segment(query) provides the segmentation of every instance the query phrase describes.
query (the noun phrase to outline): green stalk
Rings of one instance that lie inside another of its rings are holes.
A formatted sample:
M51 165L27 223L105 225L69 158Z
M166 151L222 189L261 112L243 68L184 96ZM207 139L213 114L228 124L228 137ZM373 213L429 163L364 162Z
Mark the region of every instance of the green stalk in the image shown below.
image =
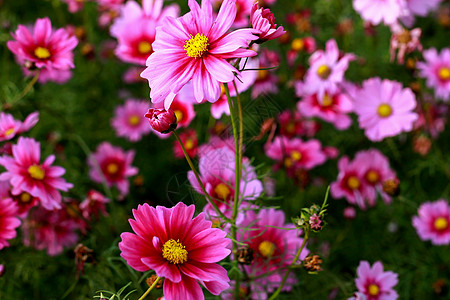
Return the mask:
M160 279L161 277L158 276L151 286L147 289L147 291L137 300L141 300L145 299L145 298L156 285Z

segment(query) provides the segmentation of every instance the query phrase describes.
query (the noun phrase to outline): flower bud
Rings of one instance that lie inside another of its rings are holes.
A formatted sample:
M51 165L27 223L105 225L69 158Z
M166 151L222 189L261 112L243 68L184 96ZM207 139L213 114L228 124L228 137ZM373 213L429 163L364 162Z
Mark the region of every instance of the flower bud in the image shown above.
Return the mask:
M173 110L169 108L169 110L165 110L157 109L150 108L144 116L149 119L149 123L154 130L161 133L168 133L176 129L177 125L177 119L175 114Z
M261 43L270 40L275 39L285 34L286 32L282 26L278 27L275 23L275 18L272 13L269 9L258 8L258 4L255 2L251 10L250 19L253 28L260 31L259 38L255 43Z
M246 247L244 247L237 250L237 261L241 264L250 265L253 261L254 257L254 253L253 249Z

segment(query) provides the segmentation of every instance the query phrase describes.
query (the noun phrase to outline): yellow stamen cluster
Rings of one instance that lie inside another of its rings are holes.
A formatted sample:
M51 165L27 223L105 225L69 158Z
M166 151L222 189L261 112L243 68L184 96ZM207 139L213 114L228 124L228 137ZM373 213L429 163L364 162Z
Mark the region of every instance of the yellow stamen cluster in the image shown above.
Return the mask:
M321 65L317 70L317 75L321 78L325 80L326 79L330 76L331 72L331 68L327 65Z
M189 57L196 58L201 58L204 54L204 53L208 51L209 41L207 37L202 34L198 33L194 36L193 37L192 34L190 39L185 41L184 49Z
M39 180L43 180L45 176L45 172L43 168L41 166L37 165L33 165L28 168L28 172L33 179Z
M51 56L50 51L46 48L38 46L34 51L35 56L40 59L46 59L50 57Z
M31 199L32 199L30 194L26 192L22 192L24 193L21 193L19 198L20 200L20 202L25 203L27 203L31 201Z
M380 117L384 118L389 117L392 113L392 107L390 105L386 104L383 104L379 105L377 112Z
M109 163L106 168L106 171L110 174L112 175L117 173L119 169L119 166L115 163Z
M258 249L261 255L267 258L269 258L273 256L276 247L274 243L271 242L266 240L259 244Z
M379 289L378 285L374 284L370 284L368 287L368 291L369 295L373 296L377 296L379 293Z
M140 41L138 45L138 49L139 53L143 54L147 54L151 52L152 51L152 47L150 43L146 41Z
M187 261L188 252L183 244L179 242L179 240L175 241L174 239L171 239L164 243L162 251L162 256L169 262L175 264L181 264Z
M321 104L324 107L328 107L332 105L333 103L333 99L330 95L326 94L325 94L322 99Z
M300 51L304 49L305 44L303 39L299 38L297 38L292 41L291 46L292 50L296 51Z
M184 145L185 149L189 150L193 149L194 145L194 143L192 139L190 138L189 138L185 141Z
M184 116L182 111L178 110L176 110L174 111L177 121L179 122L183 119L183 115Z
M227 185L223 183L219 183L214 189L214 191L218 198L221 199L226 200L230 194L231 192Z
M290 155L292 159L292 160L297 161L301 160L302 156L302 155L299 151L293 150L295 151L292 151Z
M8 136L12 134L15 130L15 128L11 128L5 131L5 136Z
M450 80L450 68L448 67L441 67L438 72L438 75L441 80L445 81Z
M366 180L370 183L374 184L378 182L379 180L379 176L378 172L374 171L375 170L371 170L366 173Z
M350 176L347 180L347 185L350 189L354 190L359 188L361 183L360 184L360 180L355 176Z
M139 116L135 115L133 115L129 117L128 121L131 126L135 126L139 124L140 123L140 119Z
M443 217L439 217L434 221L434 225L435 229L439 231L447 229L449 225L449 223L447 219Z

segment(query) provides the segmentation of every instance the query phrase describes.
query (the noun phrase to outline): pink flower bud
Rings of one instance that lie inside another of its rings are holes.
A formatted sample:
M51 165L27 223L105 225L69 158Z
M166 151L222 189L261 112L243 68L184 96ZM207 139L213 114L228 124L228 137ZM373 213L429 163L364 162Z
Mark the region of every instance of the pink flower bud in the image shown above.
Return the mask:
M253 28L260 31L259 38L255 43L261 43L270 40L275 39L285 34L286 32L282 26L278 27L275 23L275 18L272 13L269 9L258 8L257 2L256 4L255 2L251 10L250 19Z
M173 110L169 108L169 110L156 109L150 108L144 116L149 119L149 123L154 130L161 133L168 133L176 129L177 125L177 119L175 114Z

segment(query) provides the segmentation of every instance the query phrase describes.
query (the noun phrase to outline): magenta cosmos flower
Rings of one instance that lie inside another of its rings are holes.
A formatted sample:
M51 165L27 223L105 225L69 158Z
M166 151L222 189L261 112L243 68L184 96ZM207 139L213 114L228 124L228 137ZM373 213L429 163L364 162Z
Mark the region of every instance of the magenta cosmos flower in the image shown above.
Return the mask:
M414 121L419 117L413 110L416 106L416 100L412 91L408 88L403 89L402 84L398 82L385 79L376 78L371 78L363 82L362 88L357 91L354 97L354 110L358 116L359 126L365 130L365 135L372 141L380 141L386 137L396 136L402 132L407 132L412 130Z
M367 298L367 300L394 300L398 298L398 294L393 288L398 282L398 275L391 271L384 272L383 264L379 261L375 263L371 268L370 264L366 261L361 261L357 269L357 274L358 276L355 280L356 287L358 288L359 292L363 293Z
M151 131L151 127L149 126L147 118L144 117L145 112L149 109L149 105L148 101L143 100L131 99L127 99L124 105L117 106L115 110L114 116L111 122L112 127L115 129L116 135L120 137L124 137L128 140L134 142L139 141L142 137L142 136L147 134Z
M194 94L197 102L201 102L205 99L210 102L215 102L220 96L221 92L220 83L231 82L239 72L226 59L254 56L256 52L247 49L249 41L259 38L252 33L259 33L253 29L242 29L227 33L236 16L236 7L235 0L225 0L222 4L216 20L213 19L211 0L202 0L201 8L195 0L189 0L190 13L178 18L167 17L163 20L163 24L156 29L156 37L153 46L154 53L147 60L147 68L142 72L141 77L148 79L151 90L150 95L152 102L156 103L164 101L165 109L169 108L174 97L187 82L193 80Z
M272 12L268 9L258 8L258 4L257 2L253 4L250 15L250 20L253 28L260 31L258 43L264 42L270 40L275 39L285 34L286 32L282 26L278 27L275 23L275 18Z
M131 166L131 164L134 158L135 152L131 150L126 152L119 147L115 147L107 142L102 142L97 148L96 152L91 154L88 159L88 163L90 167L89 177L93 180L99 183L106 181L106 184L110 187L114 185L118 188L122 195L127 195L129 191L129 186L128 177L136 175L138 172L138 168Z
M406 3L408 9L412 14L420 16L426 16L429 12L437 10L438 7L442 0L429 0L425 1L421 0L407 0Z
M419 236L423 240L430 240L435 245L448 245L450 242L450 207L447 200L441 199L434 202L427 202L422 204L418 210L418 216L413 216L412 223L416 230Z
M16 204L12 199L8 198L0 198L0 250L4 248L9 246L8 240L15 238L17 235L16 228L20 226L21 222L17 217L18 215L18 208Z
M227 257L231 251L227 248L231 241L225 237L227 233L217 228L211 228L212 222L205 220L205 214L201 213L193 219L195 209L194 205L187 206L181 202L171 209L160 206L151 207L147 204L139 205L137 209L133 209L134 219L129 220L131 227L135 233L126 232L121 234L122 240L119 244L121 255L131 267L141 272L147 271L151 269L155 271L158 276L165 277L163 289L165 299L170 300L176 299L195 300L205 299L200 284L214 295L218 295L230 285L226 270L216 263Z
M27 27L20 25L14 34L10 33L16 41L7 41L7 47L21 60L33 62L38 69L43 67L63 70L74 68L72 51L76 46L78 42L75 36L70 36L68 32L62 28L53 32L50 19L47 17L42 19L37 19L33 29L33 33L30 32Z
M29 130L36 125L39 119L39 112L35 112L28 115L24 122L19 121L14 119L15 118L11 115L0 111L0 141L10 140L16 136L16 135Z
M426 62L421 62L417 63L417 68L419 69L421 77L426 78L427 82L426 83L428 87L435 89L435 95L447 102L450 98L450 48L443 48L439 54L435 48L431 48L422 52Z
M20 137L17 144L12 146L12 153L13 157L7 156L0 157L0 163L8 170L0 175L0 180L9 180L12 187L11 194L18 195L24 192L29 193L31 196L39 198L40 202L44 208L51 210L52 209L61 207L61 195L59 191L66 191L74 186L70 183L67 183L61 176L65 173L65 169L58 166L51 166L55 159L55 155L50 155L41 165L40 160L41 155L40 148L40 143L31 138L26 138Z
M375 1L369 0L353 0L353 6L356 11L361 15L362 19L371 23L374 25L378 25L382 22L386 25L391 25L397 22L398 18L405 15L406 11L406 0L379 0Z

